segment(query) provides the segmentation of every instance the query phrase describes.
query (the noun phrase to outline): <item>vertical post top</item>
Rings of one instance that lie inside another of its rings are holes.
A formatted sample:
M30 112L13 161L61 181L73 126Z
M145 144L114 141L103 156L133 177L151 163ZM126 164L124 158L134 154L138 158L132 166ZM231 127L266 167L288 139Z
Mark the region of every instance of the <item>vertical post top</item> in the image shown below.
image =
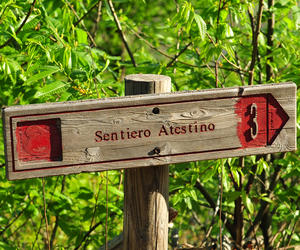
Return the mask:
M125 95L132 95L147 94L160 93L164 93L171 92L171 78L167 76L163 75L149 74L132 74L125 77Z
M171 82L171 78L169 76L153 74L130 74L132 75L128 75L125 77L125 81L143 82L161 82L159 81L166 82Z

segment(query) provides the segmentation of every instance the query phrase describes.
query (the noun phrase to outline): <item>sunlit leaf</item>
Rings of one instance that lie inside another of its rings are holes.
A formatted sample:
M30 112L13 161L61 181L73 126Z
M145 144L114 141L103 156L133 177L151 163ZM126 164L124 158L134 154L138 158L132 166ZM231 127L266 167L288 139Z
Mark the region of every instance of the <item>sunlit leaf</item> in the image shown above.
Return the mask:
M59 71L60 69L59 67L55 66L41 66L39 72L40 70L40 72L36 74L31 76L26 82L26 84L29 84L40 80L46 77L50 76L55 73Z
M206 24L204 20L203 20L201 16L195 13L194 18L198 27L199 33L200 38L203 40L204 40L206 32Z

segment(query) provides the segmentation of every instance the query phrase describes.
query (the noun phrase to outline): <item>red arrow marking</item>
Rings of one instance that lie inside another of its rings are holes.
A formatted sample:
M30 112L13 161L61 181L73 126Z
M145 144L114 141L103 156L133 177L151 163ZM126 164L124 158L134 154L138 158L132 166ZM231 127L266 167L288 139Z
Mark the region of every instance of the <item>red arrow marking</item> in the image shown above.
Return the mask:
M243 148L268 146L272 144L286 123L289 119L289 117L274 97L270 94L264 94L260 95L256 95L244 97L241 97L237 103L235 112L241 119L238 124L237 129L239 138Z
M277 101L271 94L268 94L268 116L269 126L268 141L268 145L271 145L274 141L282 129L289 119L289 117L278 102Z

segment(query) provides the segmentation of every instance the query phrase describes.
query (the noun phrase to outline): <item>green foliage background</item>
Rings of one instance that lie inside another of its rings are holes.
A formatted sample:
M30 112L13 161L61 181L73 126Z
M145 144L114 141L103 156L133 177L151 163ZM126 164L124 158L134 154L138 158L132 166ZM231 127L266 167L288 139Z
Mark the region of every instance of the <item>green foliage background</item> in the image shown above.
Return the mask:
M300 14L297 0L277 0L272 7L271 1L225 0L185 1L177 0L113 0L115 12L111 9L109 0L0 0L0 106L23 105L31 103L53 102L119 96L124 95L124 76L133 73L165 74L171 77L174 91L189 90L291 81L300 86L299 38ZM260 245L266 248L300 244L300 226L298 222L300 217L300 170L299 151L282 154L226 159L181 164L170 166L170 205L180 213L174 221L174 228L179 230L179 245L187 242L196 246L213 244L219 238L221 226L224 243L227 238L233 240L232 245L246 244L248 240L263 241ZM122 173L118 171L84 174L8 182L5 177L4 144L1 136L0 154L0 249L37 249L49 247L59 249L95 249L122 232L123 203ZM114 14L116 14L133 57L130 57L118 31ZM261 23L256 44L255 29L258 23L259 5L263 6ZM259 228L251 235L245 235L257 217ZM221 223L218 215L220 204L226 219ZM270 34L270 21L273 14L275 18L274 32ZM300 129L300 105L298 101L297 129ZM266 208L264 216L259 218L259 210ZM243 232L242 241L237 237L237 232ZM254 66L252 71L250 62L254 60ZM253 71L254 81L249 80ZM242 225L238 224L238 218L242 219ZM205 196L205 192L209 194L210 200ZM234 227L235 233L229 231ZM47 217L47 228L44 210ZM253 49L257 44L258 50Z

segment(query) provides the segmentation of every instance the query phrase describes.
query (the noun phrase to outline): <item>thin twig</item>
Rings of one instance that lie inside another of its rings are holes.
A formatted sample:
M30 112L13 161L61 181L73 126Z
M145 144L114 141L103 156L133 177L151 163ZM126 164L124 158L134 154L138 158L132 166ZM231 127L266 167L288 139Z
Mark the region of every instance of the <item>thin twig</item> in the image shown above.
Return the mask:
M10 236L11 237L14 235L22 228L26 225L30 218L26 218L26 220L12 232Z
M222 207L223 191L223 165L221 165L221 172L220 189L220 203L219 208L220 206L219 211L219 221L220 233L219 231L220 237L220 250L222 250Z
M108 250L108 171L106 171L106 214L105 229L105 250Z
M96 37L96 35L98 28L99 23L101 19L102 11L102 5L103 1L101 0L99 0L98 5L97 13L97 17L94 25L91 32L93 35L93 37Z
M219 0L218 8L217 17L217 23L216 32L217 30L216 35L216 43L218 43L218 38L219 24L220 18L221 6L222 0Z
M287 246L289 246L291 242L292 238L292 236L293 236L295 231L297 227L297 225L299 222L299 220L296 220L296 222L294 224L290 234L288 236L287 241L288 241L286 245Z
M21 30L26 23L28 19L32 12L36 2L36 0L33 0L33 1L27 14L23 21L15 33L16 36ZM12 41L15 39L12 37L10 37L4 44L0 45L0 49L4 48L7 45Z
M185 52L192 43L193 42L189 42L180 52L176 53L176 54L172 60L168 63L166 67L168 68L169 67L176 61L179 56Z
M244 75L241 70L239 70L237 71L239 76L241 80L242 86L246 85L245 84L245 82ZM241 68L240 61L240 60L236 51L233 52L235 52L235 56L237 64L237 66Z
M218 211L218 207L217 205L214 211L214 213L212 217L212 222L211 220L210 226L208 230L205 235L205 236L202 241L200 245L201 248L206 242L206 241L210 236L211 232L213 228L213 226L215 223L215 219L217 215Z
M237 65L231 62L223 53L224 52L221 52L221 56L231 65L237 69L241 71L245 71ZM213 40L213 39L207 32L206 34L213 45L216 47L217 45Z
M81 246L82 244L89 236L98 226L102 224L102 223L101 221L97 223L91 228L90 229L84 236L80 243L79 242L78 246L76 246L74 250L78 250Z
M81 22L82 26L86 32L94 47L98 47L97 46L93 38L88 30L84 24L85 23L82 23ZM67 0L65 0L65 1L70 9L71 9L77 19L80 20L80 18L78 14L71 3Z
M55 237L56 237L56 233L59 225L59 220L60 218L58 214L56 217L55 223L50 239L50 249L53 249L53 245ZM63 176L61 188L61 194L63 193L65 188L65 184L66 176Z
M277 240L278 235L282 233L286 228L288 224L287 221L284 221L281 225L280 227L274 236L271 238L270 243L271 246L274 245L276 238Z
M215 210L217 206L216 205L215 203L208 192L206 190L201 184L201 183L197 181L195 185L195 186L202 194L208 203L210 204L211 208ZM228 231L231 235L232 236L234 236L234 229L232 225L229 221L226 221L225 225ZM224 223L226 219L226 218L225 214L222 211L221 216L221 218Z
M263 10L263 0L260 0L259 3L258 11L257 16L256 27L255 32L253 29L252 32L253 36L252 37L252 56L250 65L249 70L249 74L248 85L252 85L253 84L254 74L254 69L256 61L258 46L258 37L260 32L261 26L261 22ZM251 17L249 14L250 19L251 21ZM250 13L250 11L247 12ZM252 27L253 28L254 24ZM253 23L253 20L252 21Z
M7 10L9 6L13 4L12 2L9 3L4 7L5 8L1 10L2 13L0 15L0 22L2 18L6 10L6 8Z
M90 230L93 226L95 217L97 209L98 203L99 194L102 186L102 179L101 177L101 182L99 184L98 191L95 198L95 203L92 217L90 226ZM85 250L88 243L88 241L86 241L84 247Z
M259 250L259 244L256 234L254 234L254 238L256 243L256 248L255 249ZM249 220L250 226L253 226L253 224L249 213L246 214L248 214L248 218Z
M250 237L255 234L256 231L263 216L268 210L270 206L270 203L266 202L267 201L262 200L260 209L259 210L253 222L253 223L248 230L245 235L246 238ZM266 197L270 197L273 193L277 182L280 176L280 166L276 166L275 169L275 171L272 176L270 185L267 194L268 192L268 196Z
M218 60L216 60L215 65L215 87L218 88Z
M20 211L13 219L9 221L7 225L5 226L3 230L0 231L0 236L3 235L6 230L15 223L18 218L22 215L28 206L28 205Z
M258 75L258 83L261 84L262 84L262 72L261 59L260 61L261 57L259 53L259 47L257 50L257 62L259 70Z
M136 36L152 49L164 56L170 59L173 59L173 57L169 55L161 49L157 48L147 40L143 37L137 32L127 24L125 23L126 25L135 36ZM197 68L206 67L205 65L201 66L191 64L178 60L176 61L187 66L193 67Z
M272 55L271 55L273 51L273 38L275 22L274 5L274 0L268 0L268 11L270 15L269 19L268 17L267 36L267 42L268 48L267 46L267 51L266 56L267 54L266 73L266 81L269 82L271 78L275 77L274 76L274 73L272 68L269 62L271 62L272 63L274 59Z
M93 5L86 13L73 24L75 28L83 19L84 19L88 16L95 7L97 7L102 0L100 0L100 1Z
M111 0L108 0L108 3L111 11L113 15L114 19L115 22L119 33L124 44L129 55L131 59L131 61L134 67L136 67L137 66L135 60L131 51L128 44L125 34L123 33L121 25L115 10L113 4Z
M253 169L249 176L248 181L244 189L245 189L246 194L249 194L254 181L256 175L257 165L256 163L254 166L252 166Z
M235 245L240 248L242 244L243 233L244 225L244 220L243 216L244 206L243 204L241 194L234 202L235 206L234 207L234 220L233 224L235 229ZM242 175L238 172L238 175L239 181L234 184L235 191L240 192L242 191L243 183L243 179ZM244 167L245 161L244 157L240 157L239 160L239 165L241 169Z
M50 250L51 248L50 249L49 233L49 227L47 217L46 206L45 191L45 181L43 176L42 180L43 190L43 202L44 214L46 226L46 233L47 241L48 249Z
M176 49L176 51L178 51L180 47L180 36L182 29L183 28L180 28L177 33ZM176 12L178 15L180 8L180 7L177 0L174 0L176 7ZM177 70L175 66L173 69L173 74L175 75ZM175 80L174 83L177 90L178 88L178 86ZM175 59L175 63L177 60L178 59ZM178 52L175 54L178 55Z
M35 235L35 239L32 245L31 249L36 249L34 248L35 246L36 241L37 242L39 234L40 234L40 232L42 225L43 220L43 216L42 216L40 221L40 225Z

